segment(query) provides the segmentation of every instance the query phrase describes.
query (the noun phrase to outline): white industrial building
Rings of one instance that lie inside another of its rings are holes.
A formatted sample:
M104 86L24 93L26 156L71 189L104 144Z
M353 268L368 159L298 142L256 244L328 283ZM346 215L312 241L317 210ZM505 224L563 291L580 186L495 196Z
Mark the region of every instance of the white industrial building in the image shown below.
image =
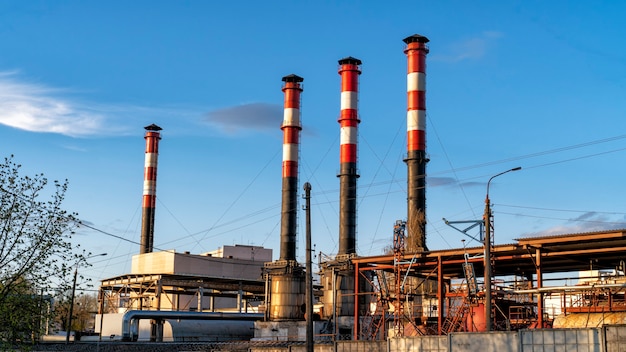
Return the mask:
M214 251L201 254L180 253L172 250L133 255L131 273L102 280L99 292L99 311L104 313L96 318L96 332L101 332L102 339L177 340L226 340L252 336L253 321L262 318L265 289L263 274L264 263L272 261L272 250L257 246L236 245L222 247Z

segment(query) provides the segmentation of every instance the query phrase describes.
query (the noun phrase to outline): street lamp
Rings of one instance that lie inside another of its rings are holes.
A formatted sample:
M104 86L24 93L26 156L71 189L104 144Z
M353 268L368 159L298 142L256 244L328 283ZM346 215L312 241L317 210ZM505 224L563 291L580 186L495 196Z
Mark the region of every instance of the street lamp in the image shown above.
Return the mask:
M72 323L73 308L76 288L77 276L78 267L80 263L80 260L76 262L73 278L73 283L72 292L69 311L67 322L66 331L66 344L69 344L71 327ZM92 255L83 259L86 260L93 257L102 256L106 256L108 253L102 253L100 254Z
M492 278L491 255L491 211L489 195L489 187L491 182L494 178L509 172L521 170L521 167L516 167L492 176L488 181L485 201L484 220L483 218L485 231L484 242L484 276L485 298L485 327L488 332L492 330L492 319L491 315L492 307L491 286Z

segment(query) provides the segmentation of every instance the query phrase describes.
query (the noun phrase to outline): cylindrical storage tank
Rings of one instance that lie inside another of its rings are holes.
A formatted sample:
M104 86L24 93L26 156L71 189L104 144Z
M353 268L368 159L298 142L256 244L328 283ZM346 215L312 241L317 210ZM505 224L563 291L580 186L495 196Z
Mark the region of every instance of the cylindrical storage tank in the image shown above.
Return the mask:
M347 275L342 275L339 273L335 275L335 282L333 285L333 277L332 272L328 272L329 275L323 275L322 280L325 294L322 298L325 319L333 316L333 306L335 306L337 316L352 316L354 312L354 280L353 276Z
M336 306L336 313L337 317L344 316L354 317L355 296L354 289L354 271L344 272L335 272L334 276L332 270L325 270L320 275L320 281L322 285L323 295L320 300L323 305L322 319L327 319L333 317L333 306ZM368 311L372 300L370 295L359 295L359 315L365 315ZM371 292L372 288L368 281L361 276L359 283L359 292ZM333 276L336 282L333 285Z
M469 314L467 314L465 321L465 330L469 332L486 332L485 308L483 303L478 303L480 304L470 306Z
M276 275L271 277L270 320L274 321L303 319L305 308L305 301L306 283L303 275L285 274L283 275Z

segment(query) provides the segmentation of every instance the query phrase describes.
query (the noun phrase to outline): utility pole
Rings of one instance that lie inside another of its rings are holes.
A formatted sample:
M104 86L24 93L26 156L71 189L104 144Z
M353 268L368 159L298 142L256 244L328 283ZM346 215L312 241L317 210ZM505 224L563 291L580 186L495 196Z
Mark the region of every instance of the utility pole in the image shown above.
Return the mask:
M307 352L314 352L313 322L313 297L312 274L312 264L311 231L310 202L310 197L311 185L307 181L304 185L305 195L306 232L306 311L306 340Z
M72 293L70 303L69 312L67 320L66 329L66 344L69 344L71 330L72 320L74 302L76 286L77 277L78 263L77 263L74 270L73 279Z
M66 344L69 344L71 330L74 302L76 288L77 278L77 273L80 262L80 260L76 262L73 277L73 282L72 291L69 310L66 327ZM106 256L108 253L102 253L100 254L92 255L82 259L86 261L87 259L98 256Z

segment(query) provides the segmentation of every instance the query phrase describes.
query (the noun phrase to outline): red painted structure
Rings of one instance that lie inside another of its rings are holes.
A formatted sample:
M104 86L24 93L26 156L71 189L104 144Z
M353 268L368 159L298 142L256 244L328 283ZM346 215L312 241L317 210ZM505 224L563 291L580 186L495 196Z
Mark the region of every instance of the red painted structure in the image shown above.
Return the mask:
M283 133L282 187L281 235L280 260L296 260L297 206L298 163L299 151L299 137L301 129L300 116L300 95L303 90L301 86L303 78L293 74L282 78L284 85L282 89L284 93L284 117L281 129Z
M341 112L338 121L341 127L340 138L340 171L338 175L340 183L339 249L337 254L351 254L356 253L356 204L357 188L356 181L358 177L357 170L357 151L358 125L360 121L358 117L358 79L361 72L360 68L361 60L351 57L347 57L338 61L340 68L338 72L341 76Z
M410 241L417 247L426 248L426 164L428 160L426 153L426 56L429 50L426 45L430 39L416 34L403 39L407 45L404 51L408 61L407 86L407 157L405 161L407 165L407 228L408 236L419 236L416 241Z
M142 209L142 224L140 250L140 254L149 253L153 252L154 225L156 201L156 188L157 172L158 150L159 141L161 138L159 132L162 128L154 124L145 127L146 133L144 137L146 141L144 175L143 194Z

